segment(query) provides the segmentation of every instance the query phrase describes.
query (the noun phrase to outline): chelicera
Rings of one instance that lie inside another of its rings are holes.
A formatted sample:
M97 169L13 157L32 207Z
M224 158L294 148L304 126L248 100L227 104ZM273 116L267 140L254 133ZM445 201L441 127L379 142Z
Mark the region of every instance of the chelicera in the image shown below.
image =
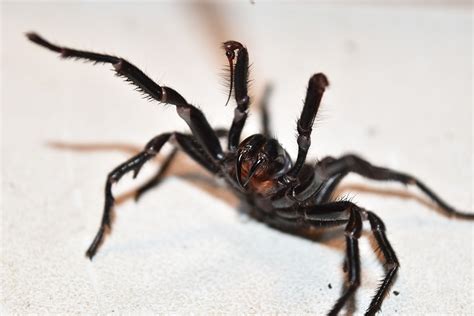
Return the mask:
M370 179L384 181L393 181L416 186L450 217L474 220L474 214L458 211L449 205L418 179L405 173L374 165L355 155L345 155L339 158L327 157L314 164L306 163L306 158L311 142L310 138L313 124L325 90L329 83L325 75L321 73L313 75L309 81L303 108L297 124L298 155L295 162L271 135L268 125L268 113L264 106L262 133L250 136L241 142L241 134L247 118L250 101L248 90L249 57L247 49L239 42L229 41L223 44L230 68L230 89L226 105L233 94L236 104L233 120L229 130L212 129L203 113L172 88L158 85L134 65L119 57L72 49L54 45L33 32L26 35L32 42L58 53L64 58L80 59L97 63L111 63L117 74L133 84L150 99L176 106L177 112L190 128L190 134L174 132L160 134L149 141L141 152L112 170L107 177L105 188L105 202L101 224L96 236L86 253L87 257L93 258L103 240L105 232L111 228L111 211L114 205L112 186L125 174L131 172L136 177L143 165L158 154L165 143L171 142L175 147L154 177L137 191L137 198L157 184L175 156L178 149L182 150L200 165L218 177L223 178L232 191L245 203L251 207L250 215L270 226L284 230L300 230L315 227L344 226L346 244L345 267L348 273L344 291L328 314L337 315L354 294L360 283L360 265L358 241L363 229L363 222L368 221L374 239L381 251L384 262L385 275L365 314L373 315L379 310L399 268L399 261L387 238L383 221L374 213L347 200L331 200L335 189L342 179L351 172ZM227 137L227 151L222 148L220 138Z

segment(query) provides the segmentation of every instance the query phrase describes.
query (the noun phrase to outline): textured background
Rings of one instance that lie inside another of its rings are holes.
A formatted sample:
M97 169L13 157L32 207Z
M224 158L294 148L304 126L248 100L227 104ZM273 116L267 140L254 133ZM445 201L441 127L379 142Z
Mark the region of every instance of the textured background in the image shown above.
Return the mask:
M235 200L227 191L217 189L211 177L182 155L164 184L137 204L129 197L134 187L153 173L161 159L146 166L136 182L128 176L113 190L121 196L112 233L92 263L83 256L99 225L102 209L105 174L140 149L154 135L167 131L188 129L171 106L166 107L143 100L133 89L114 77L109 67L60 60L57 56L26 41L22 33L33 30L58 43L77 48L117 54L132 61L160 83L175 87L190 101L202 108L213 126L229 126L234 106L224 107L226 92L219 70L227 63L219 43L230 38L246 43L252 63L252 92L257 102L266 82L273 82L275 89L271 98L272 122L276 136L292 155L296 153L295 123L301 108L308 78L315 72L326 72L331 82L316 123L310 157L314 159L350 151L363 154L370 161L415 174L447 200L463 210L472 210L472 14L470 6L274 4L257 1L255 6L247 2L213 5L152 3L130 4L2 4L2 172L1 313L67 313L156 312L324 314L338 298L342 281L343 238L336 238L317 243L270 229L239 214ZM384 314L473 314L473 224L449 219L439 215L416 190L407 190L396 184L384 185L351 176L340 190L359 204L378 213L386 221L388 235L403 265L393 289L401 294L388 296L383 307ZM361 238L362 284L357 294L357 315L365 310L383 271L366 238ZM258 130L258 109L256 105L244 134L248 135Z

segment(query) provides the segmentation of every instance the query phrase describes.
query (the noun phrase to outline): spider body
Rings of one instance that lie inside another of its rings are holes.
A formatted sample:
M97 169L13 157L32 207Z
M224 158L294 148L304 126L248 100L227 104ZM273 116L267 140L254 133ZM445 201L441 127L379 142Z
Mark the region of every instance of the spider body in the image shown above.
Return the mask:
M251 207L250 215L274 227L284 229L302 229L331 226L344 226L346 246L345 261L347 280L342 294L328 314L336 316L353 296L361 281L360 264L358 245L364 222L368 221L372 235L381 252L385 270L385 275L365 314L373 315L379 310L399 268L399 261L387 238L383 221L374 213L344 199L335 201L331 200L334 190L342 179L351 172L373 180L398 182L407 185L414 185L425 194L446 214L453 217L472 220L474 215L456 210L445 202L429 188L415 177L398 171L373 165L362 158L351 154L337 158L327 157L314 164L306 163L306 156L311 144L311 130L324 93L329 83L325 75L318 73L310 78L302 111L297 123L298 139L298 155L294 162L278 142L270 136L265 98L262 106L263 114L262 133L253 135L240 142L241 134L244 127L250 102L247 89L249 58L247 49L239 42L229 41L223 44L230 67L230 88L227 104L233 93L236 104L233 121L229 130L213 129L201 111L189 103L174 89L158 85L134 65L119 57L72 49L55 45L34 33L26 33L27 37L33 42L59 54L64 58L80 59L97 63L110 63L117 74L133 84L150 99L176 106L178 114L189 126L190 134L174 132L160 134L148 142L143 151L118 166L109 173L105 185L105 203L100 227L86 254L92 260L104 238L105 232L111 228L111 211L114 205L112 186L124 175L132 171L135 177L144 164L158 154L165 143L171 142L175 147L154 177L138 189L136 198L158 184L178 151L182 151L211 173L223 178L237 196ZM227 137L227 150L222 149L220 138Z

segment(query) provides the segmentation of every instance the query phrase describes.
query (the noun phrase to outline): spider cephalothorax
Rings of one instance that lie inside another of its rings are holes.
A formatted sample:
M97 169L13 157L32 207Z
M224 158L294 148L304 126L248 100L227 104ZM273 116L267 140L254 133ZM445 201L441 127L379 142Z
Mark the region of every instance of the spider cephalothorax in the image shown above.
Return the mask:
M246 121L250 98L247 92L249 59L247 49L237 41L228 41L223 44L230 67L230 89L227 104L233 91L236 104L233 121L229 130L213 129L201 111L189 103L174 89L158 85L134 65L119 57L76 50L51 44L33 32L26 35L34 43L61 54L63 58L81 59L97 63L111 63L118 75L126 78L150 99L176 106L179 115L189 126L191 134L174 132L160 134L147 143L143 151L112 170L107 177L105 188L105 202L101 225L95 238L85 254L92 260L103 240L105 231L111 227L111 211L114 205L112 186L125 174L131 172L136 176L144 164L157 155L165 143L171 141L175 147L155 176L137 191L137 198L151 188L157 185L179 149L183 151L211 173L223 178L236 195L252 207L251 215L273 227L285 229L309 229L314 227L343 225L345 229L346 249L345 267L348 273L348 280L341 296L328 314L337 315L354 294L360 283L360 264L358 244L365 220L369 222L372 234L383 255L385 275L365 314L373 315L379 310L399 268L398 259L387 238L384 223L377 215L345 199L334 201L330 198L339 183L348 173L356 173L367 178L382 181L395 181L408 185L415 185L423 192L449 216L473 220L474 215L458 211L446 203L424 184L413 176L386 168L375 166L355 155L346 155L339 158L326 157L315 164L306 163L306 156L311 144L310 138L313 124L328 81L325 75L318 73L310 78L303 109L297 124L298 138L298 155L294 163L277 141L269 137L268 115L264 100L262 134L253 135L240 143L241 133ZM227 137L228 149L224 152L220 143L221 137Z
M291 159L288 154L275 139L268 139L261 134L255 134L244 140L239 146L237 153L237 159L235 160L236 180L242 188L255 192L263 196L267 196L278 191L279 185L278 179L284 175L291 168L292 164Z

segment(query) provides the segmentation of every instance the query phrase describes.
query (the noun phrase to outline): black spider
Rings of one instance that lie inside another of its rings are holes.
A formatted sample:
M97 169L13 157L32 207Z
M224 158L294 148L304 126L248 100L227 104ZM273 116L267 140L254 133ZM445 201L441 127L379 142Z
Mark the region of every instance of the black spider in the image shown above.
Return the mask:
M313 123L328 81L324 74L318 73L310 78L302 112L297 124L298 138L298 155L295 163L275 139L269 137L268 114L263 106L263 133L250 136L240 143L241 133L245 123L250 100L247 91L249 61L247 49L239 42L229 41L223 44L230 67L230 89L228 103L233 91L237 105L230 130L213 130L201 111L189 103L174 89L158 85L134 65L119 57L61 47L50 43L35 33L26 33L27 37L33 42L58 53L64 58L82 59L96 63L111 63L117 74L133 84L149 98L164 103L175 105L179 116L190 126L191 134L184 134L176 132L160 134L147 143L143 151L117 167L108 175L105 187L105 205L101 224L98 233L86 253L91 260L103 240L105 231L111 229L111 210L114 204L111 188L125 174L133 170L134 178L146 162L156 156L165 143L171 141L176 146L155 176L137 191L136 199L157 184L179 148L210 172L224 179L236 195L251 207L251 215L273 227L285 230L307 229L313 227L345 225L346 253L345 266L348 272L348 279L344 292L328 314L336 316L353 295L360 283L360 266L358 239L361 235L363 221L369 221L373 236L383 255L385 262L385 276L365 314L373 315L379 310L399 267L398 259L386 236L384 223L377 215L346 200L331 201L331 196L339 182L348 174L352 172L371 179L385 181L395 181L416 186L443 210L449 216L474 220L474 214L459 212L447 204L425 185L413 176L386 168L375 166L355 155L346 155L339 158L327 157L313 165L305 164ZM228 136L228 149L224 152L218 138Z

